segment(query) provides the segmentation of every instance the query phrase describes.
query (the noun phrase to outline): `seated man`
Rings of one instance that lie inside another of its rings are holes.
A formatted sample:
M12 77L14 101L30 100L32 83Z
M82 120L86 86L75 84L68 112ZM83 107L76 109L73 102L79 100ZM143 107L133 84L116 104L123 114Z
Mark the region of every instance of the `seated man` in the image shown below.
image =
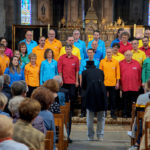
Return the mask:
M12 140L11 136L12 138L13 132L13 124L11 119L4 115L0 115L0 149L3 150L29 150L29 148L23 144L17 142L13 140Z
M13 140L26 144L29 148L36 149L44 150L44 138L45 138L44 134L37 130L38 129L33 128L31 123L32 123L35 118L36 118L39 113L41 109L41 106L39 102L33 99L25 98L21 103L19 107L19 114L20 118L16 123L14 126Z

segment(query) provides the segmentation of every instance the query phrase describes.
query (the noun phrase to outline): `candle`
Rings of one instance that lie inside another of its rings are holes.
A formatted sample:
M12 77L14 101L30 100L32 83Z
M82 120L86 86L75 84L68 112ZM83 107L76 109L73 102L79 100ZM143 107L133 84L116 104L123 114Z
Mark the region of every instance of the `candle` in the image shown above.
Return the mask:
M42 35L42 27L40 27L40 38Z
M47 34L49 32L50 28L50 24L48 24L48 29Z
M134 38L136 34L136 24L134 24Z

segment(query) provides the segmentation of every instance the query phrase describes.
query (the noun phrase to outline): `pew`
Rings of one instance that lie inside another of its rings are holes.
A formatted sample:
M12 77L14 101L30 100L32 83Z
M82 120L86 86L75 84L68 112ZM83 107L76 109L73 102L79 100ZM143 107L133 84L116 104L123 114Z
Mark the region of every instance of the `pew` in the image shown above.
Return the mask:
M136 104L134 102L132 105L131 119L131 125L130 123L131 130L132 132L132 128L134 121L136 109ZM131 145L134 145L135 143L135 139L133 138L131 138Z
M150 135L149 131L150 133L149 129L150 131L150 121L146 121L145 124L145 150L150 150L150 146L148 145L149 141L148 143L148 138Z
M54 114L54 117L55 127L58 127L59 128L58 139L58 143L56 143L56 148L57 146L58 150L64 150L64 115L62 114Z
M53 145L54 141L53 143L54 139L54 132L52 131L47 131L45 139L48 140L50 140L50 150L53 150Z

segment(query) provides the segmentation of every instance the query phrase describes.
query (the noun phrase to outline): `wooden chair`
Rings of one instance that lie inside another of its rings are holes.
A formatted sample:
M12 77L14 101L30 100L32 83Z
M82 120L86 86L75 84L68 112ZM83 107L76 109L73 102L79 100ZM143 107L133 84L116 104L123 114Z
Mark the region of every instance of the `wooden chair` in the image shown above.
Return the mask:
M137 125L136 138L135 137L136 141L140 132L140 121L141 119L143 125L143 121L144 113L146 112L142 111L137 111L137 116L136 123Z
M54 114L54 118L55 126L59 128L58 139L58 144L57 142L56 146L58 149L59 150L64 150L64 115L62 114Z
M50 131L47 131L45 139L50 140L50 150L53 150L53 145L54 141L53 143L54 139L54 132L49 130Z
M65 106L60 106L61 115L62 114L64 114L64 122L67 129L67 127L68 116L67 112L68 114L67 105L63 105Z
M137 104L133 103L132 106L131 118L131 122L130 127L131 125L131 130L132 132L132 128L134 121L136 108L136 105ZM131 145L134 145L135 143L135 139L133 138L131 138Z
M51 140L47 139L44 140L45 146L45 150L49 150L53 150L53 148L51 149Z
M148 136L150 136L149 130L150 130L150 121L147 121L145 122L145 150L150 150L150 148L148 144ZM148 129L149 129L149 130Z

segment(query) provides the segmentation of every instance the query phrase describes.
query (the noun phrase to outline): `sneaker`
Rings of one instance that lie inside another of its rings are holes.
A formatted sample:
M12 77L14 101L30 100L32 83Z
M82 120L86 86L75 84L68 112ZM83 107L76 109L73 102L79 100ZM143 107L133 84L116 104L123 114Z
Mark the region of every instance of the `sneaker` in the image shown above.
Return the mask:
M136 145L134 145L132 146L127 150L138 150L139 147Z
M93 141L95 139L92 137L88 137L88 141Z
M132 131L127 131L127 135L132 138L135 138L135 135L133 135Z

